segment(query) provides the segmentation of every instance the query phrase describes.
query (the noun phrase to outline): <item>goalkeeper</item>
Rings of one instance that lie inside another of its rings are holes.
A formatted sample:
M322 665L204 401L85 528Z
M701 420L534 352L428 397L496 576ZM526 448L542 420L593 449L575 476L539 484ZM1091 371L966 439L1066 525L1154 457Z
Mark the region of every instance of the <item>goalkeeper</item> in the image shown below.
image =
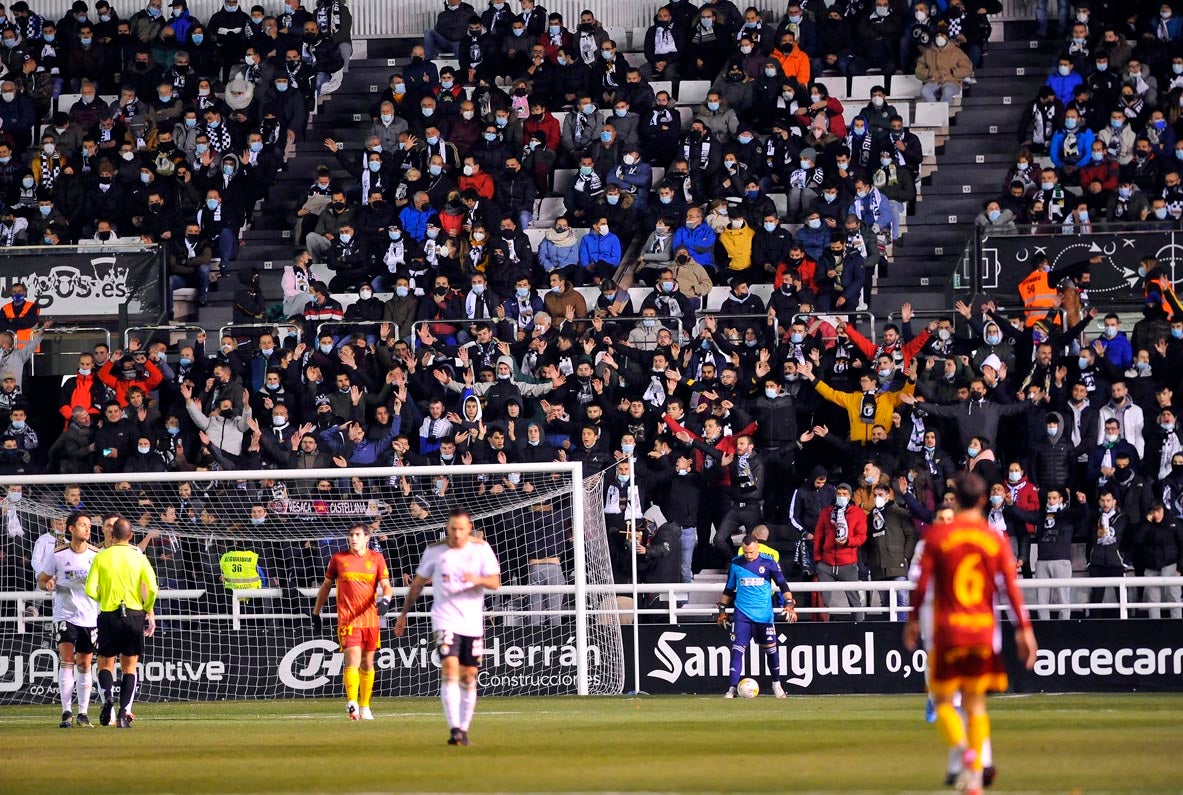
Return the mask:
M334 553L330 560L312 612L313 626L320 627L322 623L320 614L335 582L337 589L337 635L344 657L344 683L347 699L347 715L350 720L374 720L370 704L375 674L374 664L375 654L380 645L379 620L388 611L393 593L386 561L380 553L369 548L371 528L362 522L350 526L348 537L349 551ZM375 602L375 594L380 588L381 593Z
M753 637L764 650L771 679L773 691L777 698L786 698L780 679L779 657L774 619L772 583L776 583L783 598L784 619L793 624L797 619L794 600L789 586L777 562L771 557L761 553L759 539L750 534L743 538L740 554L731 559L727 581L718 609L717 621L722 627L727 624L727 608L734 604L734 613L730 636L731 642L730 685L724 698L735 698L748 646Z

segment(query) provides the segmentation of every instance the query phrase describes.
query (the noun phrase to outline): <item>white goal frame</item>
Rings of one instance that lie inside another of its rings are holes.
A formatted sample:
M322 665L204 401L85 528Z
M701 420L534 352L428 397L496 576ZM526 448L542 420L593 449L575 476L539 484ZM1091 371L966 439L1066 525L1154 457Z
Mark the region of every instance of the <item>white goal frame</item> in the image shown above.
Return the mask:
M174 483L297 478L301 480L355 478L388 478L405 472L418 477L526 474L568 474L571 480L572 496L571 526L573 555L573 574L577 695L589 695L588 644L589 613L584 520L585 500L582 462L552 462L554 463L395 467L360 467L305 469L233 470L158 473L96 473L72 475L54 474L11 476L0 477L0 497L10 485L31 486L61 486L68 483L97 485L127 482L142 483Z

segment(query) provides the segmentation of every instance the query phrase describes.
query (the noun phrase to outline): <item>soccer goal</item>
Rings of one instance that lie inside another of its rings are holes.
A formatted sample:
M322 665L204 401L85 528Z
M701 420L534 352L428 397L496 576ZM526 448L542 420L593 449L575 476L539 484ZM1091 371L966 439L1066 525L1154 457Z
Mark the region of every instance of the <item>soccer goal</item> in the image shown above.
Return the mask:
M336 696L342 662L331 619L318 632L308 618L330 554L345 549L346 530L357 521L371 526L371 545L386 556L399 604L425 546L441 539L450 509L462 507L472 514L476 531L492 546L501 561L503 589L487 596L482 695L618 694L624 687L623 647L614 598L598 587L612 584L600 474L583 479L581 465L556 463L509 466L455 466L273 471L204 472L137 475L30 476L0 479L0 513L11 547L30 554L38 537L61 530L72 505L77 505L95 521L92 542L102 545L101 518L113 512L129 518L135 529L134 541L152 561L163 592L156 610L159 628L142 659L141 697L152 701ZM0 703L48 703L57 695L50 596L34 591L31 567L5 567L0 582ZM415 606L407 635L395 638L392 612L383 628L375 690L379 696L428 696L438 692L437 661L425 597ZM335 619L332 599L324 614Z

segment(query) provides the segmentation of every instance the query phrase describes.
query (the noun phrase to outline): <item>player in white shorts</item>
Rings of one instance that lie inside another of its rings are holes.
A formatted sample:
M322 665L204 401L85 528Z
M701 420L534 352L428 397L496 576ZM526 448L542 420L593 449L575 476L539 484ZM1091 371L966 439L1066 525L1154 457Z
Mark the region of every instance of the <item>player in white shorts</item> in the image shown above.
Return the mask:
M407 615L424 587L430 582L433 589L431 614L441 666L441 699L450 731L448 745L469 745L468 733L477 700L477 674L483 652L483 611L485 590L497 590L501 584L499 563L490 546L484 541L474 537L471 515L463 509L455 509L449 516L445 541L429 546L425 551L395 626L395 635L401 637L406 630Z
M99 549L90 543L90 518L81 512L74 512L65 520L69 543L57 546L38 577L39 587L54 593L53 608L54 629L60 659L58 676L62 709L60 728L70 728L72 717L75 726L93 728L87 713L92 690L91 668L97 645L99 604L84 593L86 580L93 561ZM72 708L75 686L77 686L78 710L75 717Z

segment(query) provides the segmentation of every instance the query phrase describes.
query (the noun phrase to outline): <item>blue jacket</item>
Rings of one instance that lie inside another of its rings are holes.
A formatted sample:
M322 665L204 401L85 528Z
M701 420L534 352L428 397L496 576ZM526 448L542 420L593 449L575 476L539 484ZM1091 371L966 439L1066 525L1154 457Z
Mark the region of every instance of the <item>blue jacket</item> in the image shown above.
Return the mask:
M35 110L32 102L26 95L18 94L11 103L0 102L0 119L3 123L3 130L18 135L22 132L31 130L34 123Z
M596 232L589 232L581 240L579 248L579 264L586 268L601 260L613 266L619 265L622 255L620 241L618 237L613 233L603 236Z
M249 382L252 392L262 389L266 373L269 368L281 369L279 352L278 348L270 358L266 358L260 353L256 353L249 361Z
M539 248L538 259L543 269L548 273L561 268L572 267L579 263L579 248L575 245L564 247L557 246L548 239L544 239Z
M1062 168L1066 165L1082 166L1088 163L1091 158L1092 145L1096 137L1092 130L1085 128L1077 130L1077 139L1080 155L1078 160L1065 160L1061 152L1064 140L1067 134L1066 130L1059 130L1054 134L1049 147L1049 156L1056 168Z
M1074 89L1083 82L1081 76L1075 71L1070 72L1067 76L1061 76L1057 71L1048 78L1046 85L1052 88L1055 93L1057 99L1066 105L1072 101L1074 97Z
M687 248L692 258L704 267L712 270L716 267L714 257L714 250L717 236L713 229L704 221L692 230L684 226L680 227L674 234L672 246L674 250L682 246Z
M816 261L820 259L831 238L831 233L824 223L821 227L815 230L803 224L796 234L797 241L801 243L808 256Z
M652 177L652 167L647 163L641 162L628 167L622 163L609 173L606 180L606 184L619 186L623 192L631 193L634 197L634 210L639 213L647 209Z
M401 427L401 417L394 417L389 431L383 438L372 441L364 438L358 443L347 442L344 433L335 425L320 432L319 437L321 441L333 456L343 455L352 466L374 466L390 448L392 442L399 434Z
M429 206L424 210L418 210L412 205L408 205L402 209L399 215L400 224L406 234L422 244L426 239L427 220L436 212Z
M521 313L521 306L517 296L512 296L503 300L503 306L505 311L506 319L512 322L517 326ZM533 317L544 310L544 304L542 300L533 290L529 299L529 304L531 317L525 329L533 329L534 324Z
M1124 332L1119 331L1113 339L1109 339L1102 335L1096 339L1103 347L1105 357L1109 363L1119 370L1123 371L1131 367L1133 362L1132 346Z

